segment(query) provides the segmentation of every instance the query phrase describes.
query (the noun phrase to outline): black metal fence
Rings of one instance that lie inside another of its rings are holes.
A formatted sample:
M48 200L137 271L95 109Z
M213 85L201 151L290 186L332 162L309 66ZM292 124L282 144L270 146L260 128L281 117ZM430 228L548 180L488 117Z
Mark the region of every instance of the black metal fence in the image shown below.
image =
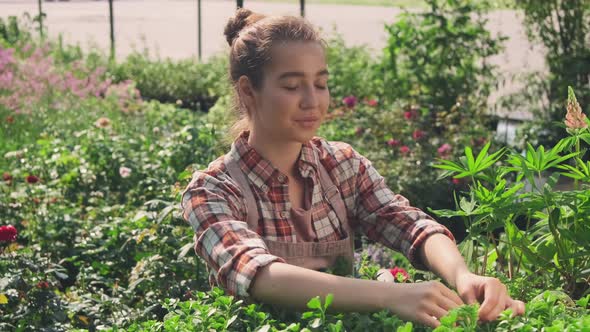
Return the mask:
M115 44L114 21L114 17L113 0L109 0L109 10L110 32L110 57L113 61L115 57ZM202 43L201 6L201 0L197 0L197 10L198 50L198 57L200 61L202 57ZM43 20L45 15L42 9L42 0L38 0L38 9L39 13L36 19L39 24L39 30L41 38L44 38L43 25ZM305 18L305 0L300 0L300 15ZM238 9L244 7L244 0L236 0L236 8Z

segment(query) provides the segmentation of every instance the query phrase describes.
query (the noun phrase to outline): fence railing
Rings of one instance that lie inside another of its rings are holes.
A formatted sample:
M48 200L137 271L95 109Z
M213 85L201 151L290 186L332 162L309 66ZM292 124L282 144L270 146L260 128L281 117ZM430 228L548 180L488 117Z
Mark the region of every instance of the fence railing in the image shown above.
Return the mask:
M109 0L109 11L110 33L110 56L111 60L115 60L115 42L114 21L114 17L113 0ZM202 28L201 21L202 13L201 0L197 0L197 23L198 53L198 57L200 61L202 58ZM44 15L42 8L42 0L38 0L38 8L39 14L35 20L39 22L39 31L41 39L45 38L44 37L43 26L43 21ZM305 18L305 0L300 0L300 15ZM238 9L244 7L244 0L236 0L236 8Z

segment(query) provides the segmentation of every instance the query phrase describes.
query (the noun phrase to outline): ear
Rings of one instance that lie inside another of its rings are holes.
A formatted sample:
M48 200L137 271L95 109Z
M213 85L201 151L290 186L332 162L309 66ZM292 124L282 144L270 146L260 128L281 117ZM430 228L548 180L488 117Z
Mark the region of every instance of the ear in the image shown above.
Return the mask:
M242 74L238 81L238 92L241 103L246 108L246 112L247 112L251 118L252 116L251 112L256 108L256 93L252 84L248 77Z

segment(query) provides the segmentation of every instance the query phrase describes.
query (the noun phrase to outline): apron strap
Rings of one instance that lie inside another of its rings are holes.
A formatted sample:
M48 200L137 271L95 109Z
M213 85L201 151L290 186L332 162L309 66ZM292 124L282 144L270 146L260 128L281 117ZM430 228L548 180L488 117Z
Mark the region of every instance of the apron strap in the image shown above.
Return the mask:
M248 182L244 174L235 159L230 156L231 153L229 153L224 156L224 162L229 173L231 178L235 180L242 191L245 198L246 208L246 221L250 229L257 232L258 226L258 222L259 218L258 207L254 198L254 195Z
M345 204L338 188L334 183L330 177L328 172L324 166L320 161L319 155L316 147L313 145L313 149L318 161L318 165L320 178L321 187L325 198L333 207L338 218L349 236L352 236L352 230L349 223Z

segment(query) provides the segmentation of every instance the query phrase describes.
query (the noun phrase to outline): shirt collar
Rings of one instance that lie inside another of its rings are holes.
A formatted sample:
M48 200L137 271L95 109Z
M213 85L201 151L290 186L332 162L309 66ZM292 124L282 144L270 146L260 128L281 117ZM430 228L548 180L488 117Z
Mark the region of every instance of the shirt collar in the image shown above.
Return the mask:
M270 187L275 183L277 178L281 173L277 168L273 166L271 162L264 158L252 147L248 143L249 131L243 131L237 139L233 143L230 151L231 157L238 161L239 166L249 180L263 192L267 192ZM303 178L308 177L315 178L317 168L318 158L317 153L314 153L313 141L310 141L303 144L298 163L299 170Z

